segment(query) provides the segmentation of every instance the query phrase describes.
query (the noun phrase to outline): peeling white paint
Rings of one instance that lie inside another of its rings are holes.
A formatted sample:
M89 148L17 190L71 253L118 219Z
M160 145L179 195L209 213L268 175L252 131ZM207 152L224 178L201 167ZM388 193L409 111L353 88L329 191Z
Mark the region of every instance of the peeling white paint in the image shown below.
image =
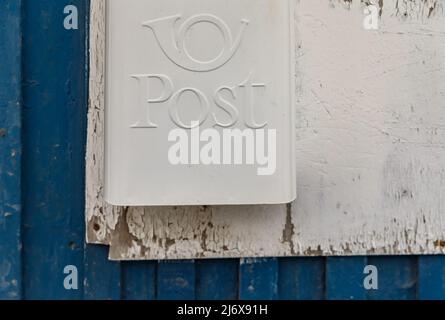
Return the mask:
M88 130L86 164L86 175L87 179L86 188L87 241L90 243L109 244L111 231L115 230L119 217L122 213L122 209L110 206L103 200L104 172L103 170L104 152L104 74L105 62L104 58L105 48L105 21L104 17L105 9L105 1L101 0L92 0L91 5L90 51L89 107L88 118Z
M298 165L299 199L292 208L296 227L294 239L298 251L315 250L323 254L410 253L435 253L443 251L433 243L443 237L443 230L444 162L445 158L443 122L445 118L445 59L445 21L442 14L424 22L421 15L409 15L409 21L401 21L391 8L400 8L401 1L384 1L379 31L367 31L359 27L363 19L361 2L353 1L350 10L328 9L322 1L302 1L298 13L301 48L299 63L301 89L298 109L301 126L299 130L297 156Z
M114 208L105 204L102 198L103 174L103 125L104 5L102 0L92 0L90 105L87 164L87 204L88 242L111 244L110 257L117 260L138 259L156 259L328 255L397 254L436 254L445 252L445 142L445 17L443 0L382 0L375 2L383 4L379 31L363 30L364 6L370 1L318 0L300 0L296 12L297 32L298 125L297 150L299 199L291 206L191 207L161 208Z

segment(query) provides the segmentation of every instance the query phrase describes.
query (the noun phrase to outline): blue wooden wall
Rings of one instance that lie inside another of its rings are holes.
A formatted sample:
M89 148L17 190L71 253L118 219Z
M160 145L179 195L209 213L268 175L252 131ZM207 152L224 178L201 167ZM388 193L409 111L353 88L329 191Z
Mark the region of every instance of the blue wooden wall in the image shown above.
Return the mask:
M445 299L445 257L415 257L293 258L159 262L111 262L107 260L107 248L84 245L84 164L87 106L87 28L88 4L86 0L1 0L0 5L0 282L0 299L295 299ZM79 30L66 31L63 27L63 8L71 3L78 7L81 21ZM368 263L379 267L379 291L366 291L363 287L363 269ZM67 291L63 285L63 270L68 264L78 267L80 282L79 290Z

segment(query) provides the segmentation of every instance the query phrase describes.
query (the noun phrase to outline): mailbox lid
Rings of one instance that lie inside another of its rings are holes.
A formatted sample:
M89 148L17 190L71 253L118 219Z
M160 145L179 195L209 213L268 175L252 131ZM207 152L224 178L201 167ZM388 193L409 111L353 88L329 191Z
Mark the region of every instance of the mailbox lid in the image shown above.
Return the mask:
M295 131L293 2L269 0L170 0L164 1L136 0L130 1L112 0L107 3L105 198L110 204L127 206L271 204L292 202L296 196L295 157ZM241 155L236 143L242 141Z

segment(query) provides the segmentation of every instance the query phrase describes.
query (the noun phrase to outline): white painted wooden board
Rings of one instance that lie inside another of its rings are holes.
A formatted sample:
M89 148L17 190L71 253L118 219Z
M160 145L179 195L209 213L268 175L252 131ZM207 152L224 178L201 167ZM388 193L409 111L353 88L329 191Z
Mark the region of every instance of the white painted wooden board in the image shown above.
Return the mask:
M279 256L383 254L440 254L445 252L445 18L444 0L380 0L382 5L379 31L364 30L363 26L365 1L321 0L299 0L296 7L297 59L297 174L299 199L292 205L221 207L125 208L107 206L103 200L103 86L104 40L103 0L92 0L90 104L87 162L87 204L88 242L111 245L110 258L115 260Z

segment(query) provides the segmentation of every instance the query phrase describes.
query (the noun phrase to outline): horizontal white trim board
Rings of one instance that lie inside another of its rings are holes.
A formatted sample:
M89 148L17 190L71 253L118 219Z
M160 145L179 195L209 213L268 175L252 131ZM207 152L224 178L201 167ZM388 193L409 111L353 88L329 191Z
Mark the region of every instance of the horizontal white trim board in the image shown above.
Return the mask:
M366 1L316 0L298 0L295 14L297 49L297 146L296 155L297 165L298 199L291 205L245 206L126 208L109 206L103 201L104 115L104 0L92 0L91 16L90 81L90 101L88 130L86 215L89 242L110 245L110 258L116 260L289 256L386 254L443 254L445 250L445 26L444 0L380 0L378 30L366 30L364 26Z

